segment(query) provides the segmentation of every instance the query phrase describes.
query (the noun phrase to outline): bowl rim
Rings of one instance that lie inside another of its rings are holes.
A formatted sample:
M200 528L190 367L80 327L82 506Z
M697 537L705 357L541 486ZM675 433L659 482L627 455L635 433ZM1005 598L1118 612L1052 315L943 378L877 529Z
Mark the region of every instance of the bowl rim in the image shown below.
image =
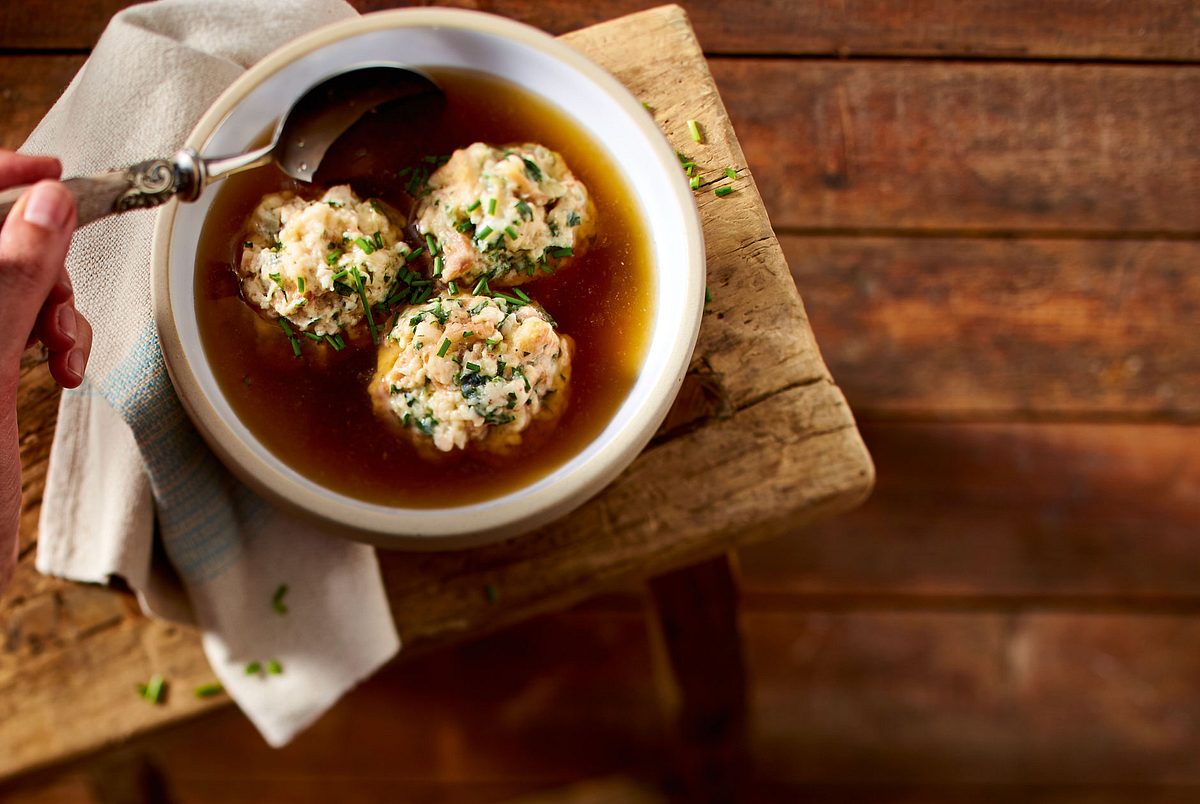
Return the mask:
M340 535L386 547L435 550L475 546L521 533L560 518L598 493L627 468L645 447L665 417L678 392L696 344L704 303L706 256L696 202L680 170L666 171L679 177L664 188L683 212L688 255L681 285L683 326L673 339L664 365L677 367L654 380L638 417L612 436L594 455L557 481L539 490L534 500L521 496L527 486L494 499L485 524L476 520L470 532L462 532L463 508L391 508L389 512L328 490L325 496L299 486L279 468L288 466L263 446L269 461L252 450L220 416L187 359L175 319L170 290L170 251L179 201L174 199L160 210L153 237L151 290L154 318L168 373L186 411L208 445L232 473L261 495L285 509L302 514ZM394 28L454 28L516 42L575 69L625 110L658 161L674 167L677 157L651 115L623 84L586 56L539 29L496 15L467 10L422 8L382 11L332 23L281 46L248 69L215 100L189 133L185 146L200 151L221 123L253 89L294 61L314 51L358 35ZM401 519L422 518L419 532Z

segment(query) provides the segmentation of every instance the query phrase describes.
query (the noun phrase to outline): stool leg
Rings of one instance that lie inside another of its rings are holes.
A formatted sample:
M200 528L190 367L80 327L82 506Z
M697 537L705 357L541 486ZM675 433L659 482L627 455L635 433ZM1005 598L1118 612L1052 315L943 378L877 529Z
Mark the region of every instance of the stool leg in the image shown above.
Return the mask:
M688 802L736 802L747 764L746 736L747 678L738 619L738 598L733 555L728 554L652 579L649 584L657 616L650 619L656 625L662 694L672 726L681 793Z

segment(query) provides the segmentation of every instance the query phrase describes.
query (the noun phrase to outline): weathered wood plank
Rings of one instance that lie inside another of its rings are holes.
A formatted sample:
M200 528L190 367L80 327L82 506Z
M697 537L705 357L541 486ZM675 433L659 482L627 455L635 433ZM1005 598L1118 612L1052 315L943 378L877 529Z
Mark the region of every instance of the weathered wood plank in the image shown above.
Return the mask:
M807 784L855 782L859 784L995 784L1196 785L1200 780L1200 696L1195 695L1200 669L1200 651L1187 648L1200 640L1200 618L1193 616L1132 616L1115 614L883 612L866 611L835 613L752 613L744 617L749 658L756 687L752 705L753 741L757 773L772 780Z
M21 144L61 94L85 60L83 56L20 56L16 57L0 57L0 122L0 148L15 149ZM53 17L41 9L41 16Z
M829 365L861 419L905 417L1135 417L1200 421L1200 342L1193 333L1200 314L1200 242L1100 240L832 237L784 237L782 245Z
M891 605L935 604L948 597L963 598L963 605L1007 607L1032 604L1166 607L1194 611L1200 604L1200 428L1168 425L1067 424L864 424L862 432L878 465L879 482L868 503L835 521L795 530L791 535L741 552L744 592L752 600L772 600L778 605Z
M795 55L857 55L1031 58L1200 60L1200 14L1186 0L1145 0L1135 3L1102 4L1083 0L1013 0L927 0L918 4L901 0L816 0L800 3L771 0L681 0L707 52ZM75 0L57 5L55 15L39 14L36 5L13 3L0 14L0 48L87 48L93 45L110 17L132 0ZM568 0L450 0L433 4L477 9L508 16L557 34L658 5L658 0L618 0L590 5ZM410 5L402 0L350 0L358 10L365 12Z
M784 60L721 59L711 66L777 228L916 229L1200 233L1200 94L1200 66L1159 69L1151 67L1019 64L996 65L916 62L803 62Z

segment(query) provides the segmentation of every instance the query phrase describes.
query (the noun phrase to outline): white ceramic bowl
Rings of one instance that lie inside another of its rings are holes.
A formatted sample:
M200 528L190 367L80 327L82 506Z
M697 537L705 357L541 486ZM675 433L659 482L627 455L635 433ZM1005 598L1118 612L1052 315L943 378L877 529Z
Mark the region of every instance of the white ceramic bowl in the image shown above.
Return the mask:
M638 379L606 428L578 455L540 479L502 497L452 508L414 509L373 504L336 493L307 479L271 454L242 423L222 395L202 347L194 306L195 256L203 222L219 186L210 187L195 204L171 204L161 212L153 246L155 315L167 365L182 402L209 444L231 470L254 489L280 505L305 512L350 536L384 546L414 549L448 549L475 545L520 533L568 513L610 483L644 448L674 400L694 348L703 306L705 275L704 248L694 200L671 147L638 101L610 75L570 47L535 29L495 16L458 10L420 9L373 14L325 27L282 47L249 70L218 99L199 122L185 145L214 156L245 151L305 89L328 74L368 61L393 61L415 66L459 67L488 73L516 84L562 108L607 149L646 218L654 264L654 303L651 335Z

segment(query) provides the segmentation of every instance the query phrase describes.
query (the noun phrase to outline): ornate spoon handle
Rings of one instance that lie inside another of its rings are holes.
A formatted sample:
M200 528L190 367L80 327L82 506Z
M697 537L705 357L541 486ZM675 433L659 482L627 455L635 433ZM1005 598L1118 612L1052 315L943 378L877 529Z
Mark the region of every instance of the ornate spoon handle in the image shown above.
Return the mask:
M183 149L169 159L154 159L138 163L124 170L116 170L91 176L70 178L62 182L75 197L78 211L77 226L82 226L105 216L133 209L155 207L178 195L184 200L195 200L207 182L203 163L191 149ZM15 203L28 186L8 188L0 193L0 223L4 220Z

